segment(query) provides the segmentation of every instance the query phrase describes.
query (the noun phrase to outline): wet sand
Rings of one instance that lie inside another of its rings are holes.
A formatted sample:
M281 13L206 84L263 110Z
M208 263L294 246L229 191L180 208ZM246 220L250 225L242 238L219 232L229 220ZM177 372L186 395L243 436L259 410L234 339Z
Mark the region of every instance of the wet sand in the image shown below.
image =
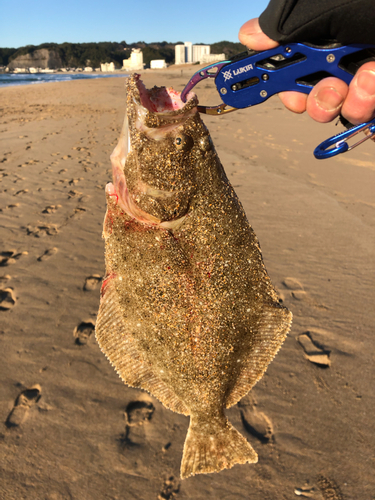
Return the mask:
M178 473L189 419L168 410L147 393L124 386L99 349L93 336L101 281L104 271L104 248L101 233L105 209L104 186L111 178L109 155L117 142L124 115L124 82L119 78L0 88L1 113L0 180L0 358L0 495L1 499L148 500L288 500L299 497L320 500L373 500L375 488L374 469L375 430L374 417L374 337L375 145L369 141L356 150L326 161L315 160L312 153L318 143L339 131L333 124L318 125L306 115L296 116L284 109L276 96L260 106L219 117L204 117L222 162L259 239L268 272L284 303L294 314L292 331L262 380L240 403L227 412L231 421L259 453L259 464L239 465L218 474L200 475L181 481ZM143 73L145 85L169 85L180 91L196 67ZM201 104L219 103L212 80L196 88Z

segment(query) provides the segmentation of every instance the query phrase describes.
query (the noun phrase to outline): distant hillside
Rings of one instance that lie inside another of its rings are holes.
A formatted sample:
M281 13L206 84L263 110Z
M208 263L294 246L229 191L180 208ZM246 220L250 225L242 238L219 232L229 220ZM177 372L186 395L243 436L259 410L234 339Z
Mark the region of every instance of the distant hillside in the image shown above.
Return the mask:
M8 67L25 67L26 61L32 59L38 59L34 55L40 53L41 50L46 49L54 54L54 57L51 66L45 59L44 63L34 64L39 67L49 67L53 69L60 67L83 67L88 66L99 67L101 62L114 62L116 66L121 67L123 59L127 57L125 47L123 44L108 42L101 42L99 43L87 43L81 44L65 43L61 44L49 43L45 43L38 46L27 46L19 48L9 56L8 63Z
M246 47L243 45L239 43L235 43L227 41L222 41L212 44L211 45L211 53L216 54L218 54L225 53L226 57L230 58L239 53L246 51Z
M142 48L144 62L147 67L152 59L165 59L168 64L173 64L175 57L175 43L163 42L150 43L140 42L129 44L123 42L76 43L64 43L60 44L46 43L37 46L29 45L17 49L11 48L0 48L0 66L19 67L47 67L54 69L61 67L83 67L87 66L98 67L104 62L113 62L117 68L122 67L123 59L130 58L131 48ZM211 45L211 53L225 53L229 57L246 49L242 44L223 41Z

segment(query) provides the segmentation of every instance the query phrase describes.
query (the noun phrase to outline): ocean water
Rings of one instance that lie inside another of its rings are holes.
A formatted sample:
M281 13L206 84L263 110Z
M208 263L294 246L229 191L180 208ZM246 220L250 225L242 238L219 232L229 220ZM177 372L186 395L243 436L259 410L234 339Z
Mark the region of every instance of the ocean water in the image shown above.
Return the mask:
M51 82L58 82L85 79L91 79L111 77L125 77L129 75L125 74L116 74L88 73L47 73L25 74L16 74L0 73L0 87L36 84Z

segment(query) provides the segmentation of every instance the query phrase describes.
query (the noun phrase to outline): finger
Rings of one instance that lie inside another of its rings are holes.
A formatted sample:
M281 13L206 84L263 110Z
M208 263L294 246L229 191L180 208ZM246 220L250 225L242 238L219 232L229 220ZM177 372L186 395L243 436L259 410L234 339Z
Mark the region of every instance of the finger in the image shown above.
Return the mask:
M239 32L239 38L240 42L249 48L255 50L267 50L278 46L279 44L264 34L260 27L258 19L257 17L246 22L241 28ZM296 113L303 113L306 108L306 101L307 97L305 94L294 92L284 92L279 95L281 100L288 109Z
M306 108L309 115L315 120L322 123L326 123L331 121L339 115L345 99L348 93L348 85L340 79L332 77L328 77L317 83L308 96Z
M279 44L264 34L260 27L259 22L257 17L248 21L241 27L238 35L240 42L249 48L255 50L260 51L270 49L278 46Z
M301 114L306 111L307 94L299 92L290 91L286 92L283 92L279 94L280 99L286 108L293 112Z
M375 62L370 62L365 64L358 70L349 87L349 92L342 108L342 115L353 124L357 124L369 121L373 119L375 115Z

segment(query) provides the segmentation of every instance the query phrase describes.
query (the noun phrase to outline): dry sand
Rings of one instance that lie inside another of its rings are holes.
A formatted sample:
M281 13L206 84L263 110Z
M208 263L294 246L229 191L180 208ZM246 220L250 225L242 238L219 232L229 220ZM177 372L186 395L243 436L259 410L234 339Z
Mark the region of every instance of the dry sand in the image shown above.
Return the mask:
M374 426L374 337L375 145L369 142L352 152L323 162L313 159L314 146L337 131L333 125L318 125L305 115L297 116L284 110L276 96L260 106L219 117L204 117L224 166L260 240L267 269L284 302L294 313L293 328L284 346L254 390L227 413L233 423L259 453L259 464L236 466L219 474L199 475L180 482L178 471L189 418L171 412L146 393L124 386L95 343L94 328L104 261L101 231L105 208L104 186L111 178L109 156L119 135L124 113L123 79L115 78L0 89L1 114L0 185L1 234L0 253L0 374L0 499L149 500L288 500L299 497L320 500L371 500L375 499ZM171 85L180 91L195 68L187 68L182 76L179 70L143 74L146 85ZM196 88L202 104L219 102L212 81Z

